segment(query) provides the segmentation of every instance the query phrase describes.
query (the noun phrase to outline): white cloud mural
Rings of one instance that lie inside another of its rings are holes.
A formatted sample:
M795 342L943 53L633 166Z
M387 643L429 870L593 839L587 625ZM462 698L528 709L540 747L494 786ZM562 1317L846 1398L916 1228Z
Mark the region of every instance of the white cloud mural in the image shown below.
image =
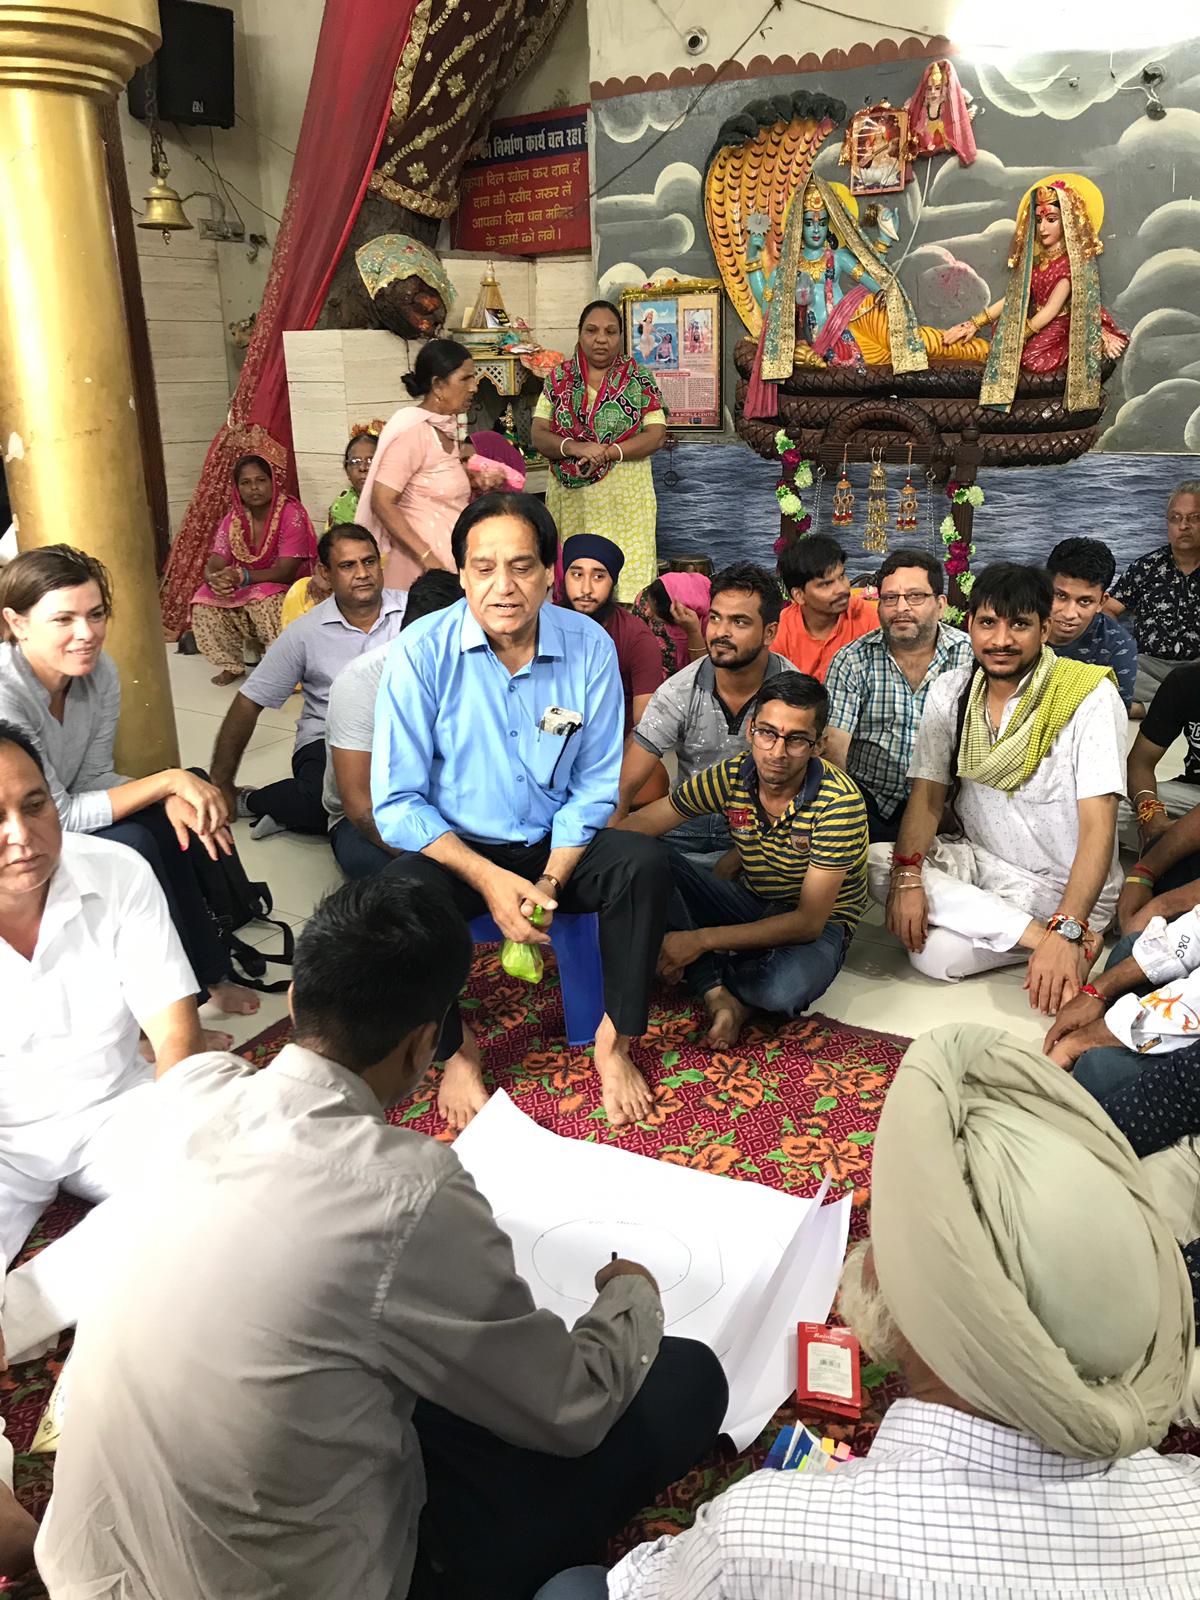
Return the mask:
M1078 171L1101 186L1106 207L1100 268L1103 302L1132 341L1109 386L1110 410L1101 448L1164 452L1200 449L1200 38L1177 46L969 61L958 58L959 73L983 109L975 125L980 154L969 168L949 157L916 164L915 181L886 202L897 209L901 243L890 254L923 322L946 327L1004 292L1016 207L1027 187L1051 171ZM703 162L722 122L761 95L807 90L836 94L852 106L885 93L899 105L917 82L916 62L829 74L717 86L694 113L596 204L600 284L642 282L649 275L711 275L714 271L703 220ZM679 113L682 91L604 101L596 108L598 181L624 166L643 141L646 148ZM1164 64L1163 119L1148 119L1141 71L1151 61ZM846 181L847 168L839 164L840 136L834 133L819 154L816 169L825 178Z

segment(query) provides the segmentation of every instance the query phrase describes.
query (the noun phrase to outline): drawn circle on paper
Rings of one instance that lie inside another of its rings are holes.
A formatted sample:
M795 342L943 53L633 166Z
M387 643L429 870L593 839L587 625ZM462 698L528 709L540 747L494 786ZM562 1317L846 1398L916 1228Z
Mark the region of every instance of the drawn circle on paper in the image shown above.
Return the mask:
M619 1257L645 1266L654 1276L664 1297L688 1278L693 1260L691 1248L669 1229L638 1221L579 1220L562 1223L542 1233L533 1246L531 1261L535 1273L549 1289L563 1298L589 1305L595 1300L595 1273L610 1262L614 1249Z

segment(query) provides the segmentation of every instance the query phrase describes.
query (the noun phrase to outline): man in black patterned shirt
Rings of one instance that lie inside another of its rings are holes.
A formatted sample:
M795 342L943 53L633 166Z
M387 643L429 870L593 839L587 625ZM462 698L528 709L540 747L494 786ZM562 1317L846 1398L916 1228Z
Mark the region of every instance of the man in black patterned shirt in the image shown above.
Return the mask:
M1126 616L1127 625L1132 625L1138 642L1139 669L1135 691L1135 705L1148 706L1161 682L1179 665L1200 661L1200 479L1182 482L1171 495L1167 510L1168 544L1134 560L1114 584L1102 607L1112 617Z

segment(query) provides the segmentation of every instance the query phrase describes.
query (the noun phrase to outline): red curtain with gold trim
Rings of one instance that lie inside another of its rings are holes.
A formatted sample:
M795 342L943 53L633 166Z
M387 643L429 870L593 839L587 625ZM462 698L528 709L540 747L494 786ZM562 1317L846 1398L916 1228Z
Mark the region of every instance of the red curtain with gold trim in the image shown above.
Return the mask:
M191 597L199 585L215 529L227 509L231 474L240 449L238 437L247 426L261 425L288 450L290 487L295 488L282 332L313 327L320 313L332 272L350 235L390 116L395 67L409 34L416 0L327 0L287 199L258 320L225 425L210 446L200 481L173 541L161 593L164 627L176 634L187 628Z

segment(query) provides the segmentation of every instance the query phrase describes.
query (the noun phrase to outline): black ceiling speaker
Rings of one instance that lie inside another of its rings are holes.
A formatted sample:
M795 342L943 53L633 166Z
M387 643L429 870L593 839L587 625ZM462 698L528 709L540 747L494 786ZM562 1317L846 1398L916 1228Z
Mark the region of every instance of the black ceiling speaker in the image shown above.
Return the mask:
M234 78L234 19L232 10L191 0L158 0L163 44L149 66L138 70L130 81L128 92L131 115L142 121L150 120L150 76L156 80L158 122L233 128L235 121Z

